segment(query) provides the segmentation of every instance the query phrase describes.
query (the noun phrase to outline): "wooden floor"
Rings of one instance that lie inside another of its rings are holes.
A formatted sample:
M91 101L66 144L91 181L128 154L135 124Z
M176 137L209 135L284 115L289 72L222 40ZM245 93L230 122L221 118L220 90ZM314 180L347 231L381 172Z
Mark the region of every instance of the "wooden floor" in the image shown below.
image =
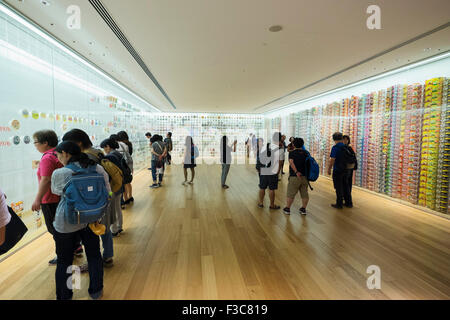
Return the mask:
M257 207L257 176L253 166L235 165L231 167L228 182L230 190L220 189L220 166L198 166L194 186L182 186L182 167L174 166L167 168L164 187L155 190L147 188L151 181L149 171L138 174L133 183L135 204L124 211L124 233L115 240L114 268L104 270L104 299L450 299L450 221L359 190L353 192L355 208L339 211L330 207L334 197L331 182L323 177L315 183L306 218L298 215L299 199L294 202L291 216L285 216L281 210L269 211L267 198L264 210ZM48 260L54 257L52 238L47 233L7 259L0 264L0 299L55 299L54 268L47 265ZM365 284L369 275L365 271L372 264L381 268L381 290L369 290ZM82 289L74 292L75 299L87 299L88 274L82 276ZM277 192L277 203L284 207L287 176ZM82 258L75 260L76 265L84 262Z

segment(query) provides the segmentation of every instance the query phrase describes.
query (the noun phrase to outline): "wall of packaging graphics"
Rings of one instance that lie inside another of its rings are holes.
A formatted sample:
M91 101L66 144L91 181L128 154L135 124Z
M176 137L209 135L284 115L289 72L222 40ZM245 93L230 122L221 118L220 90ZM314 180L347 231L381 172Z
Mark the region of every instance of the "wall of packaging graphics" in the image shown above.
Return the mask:
M281 130L303 138L307 148L321 165L321 173L325 174L329 161L329 153L333 143L331 136L334 132L339 131L350 136L359 161L359 169L355 172L354 183L358 186L415 204L446 214L450 213L449 192L450 148L450 109L447 104L450 100L449 78L439 77L427 80L422 83L416 83L408 85L393 85L385 89L357 96L353 96L283 116L277 116L266 121L272 130Z
M181 158L183 152L185 135L191 135L201 151L201 157L207 159L218 158L219 140L221 135L226 134L230 136L230 140L244 141L249 131L262 130L264 124L262 115L182 114L166 114L160 113L144 101L68 52L54 45L13 18L0 11L0 182L0 187L8 197L8 203L21 217L29 228L27 235L19 246L46 231L40 212L33 213L30 209L38 188L36 173L41 154L35 149L32 136L34 132L44 129L53 129L60 139L64 133L73 128L78 128L87 132L96 147L111 134L123 130L127 131L134 146L133 158L135 171L149 166L150 155L145 132L164 134L169 131L173 131L174 149L174 160ZM240 146L237 155L243 155L244 147Z

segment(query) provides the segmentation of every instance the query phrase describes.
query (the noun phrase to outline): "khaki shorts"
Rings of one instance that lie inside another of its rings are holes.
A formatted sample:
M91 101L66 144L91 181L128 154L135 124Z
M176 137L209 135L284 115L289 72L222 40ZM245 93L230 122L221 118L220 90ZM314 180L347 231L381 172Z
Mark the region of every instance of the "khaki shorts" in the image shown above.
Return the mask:
M298 191L299 193L300 191L301 198L304 199L309 199L308 190L308 182L306 178L307 177L301 176L300 180L298 177L296 177L290 176L289 179L287 191L287 197L293 199L294 199Z

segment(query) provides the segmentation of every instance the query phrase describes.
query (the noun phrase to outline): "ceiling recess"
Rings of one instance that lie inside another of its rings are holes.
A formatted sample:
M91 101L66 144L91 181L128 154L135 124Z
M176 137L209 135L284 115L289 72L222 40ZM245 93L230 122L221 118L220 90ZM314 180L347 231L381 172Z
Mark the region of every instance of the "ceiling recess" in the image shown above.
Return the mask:
M89 0L89 2L94 8L117 37L139 65L146 74L152 81L159 90L169 102L174 109L177 109L173 102L159 83L143 60L120 29L106 9L103 5L100 0Z

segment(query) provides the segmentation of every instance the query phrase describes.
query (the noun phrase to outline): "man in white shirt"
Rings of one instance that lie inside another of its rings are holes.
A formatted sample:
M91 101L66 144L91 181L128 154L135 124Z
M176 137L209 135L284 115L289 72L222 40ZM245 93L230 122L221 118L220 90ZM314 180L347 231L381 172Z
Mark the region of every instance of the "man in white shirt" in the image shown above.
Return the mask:
M260 161L264 166L261 169L259 173L259 200L258 207L262 208L265 206L263 205L265 194L265 190L269 187L270 209L280 209L280 206L274 204L275 198L275 191L278 187L278 175L280 164L280 150L279 145L281 138L281 132L275 132L272 137L272 143L267 145L264 149L261 150L259 155Z

